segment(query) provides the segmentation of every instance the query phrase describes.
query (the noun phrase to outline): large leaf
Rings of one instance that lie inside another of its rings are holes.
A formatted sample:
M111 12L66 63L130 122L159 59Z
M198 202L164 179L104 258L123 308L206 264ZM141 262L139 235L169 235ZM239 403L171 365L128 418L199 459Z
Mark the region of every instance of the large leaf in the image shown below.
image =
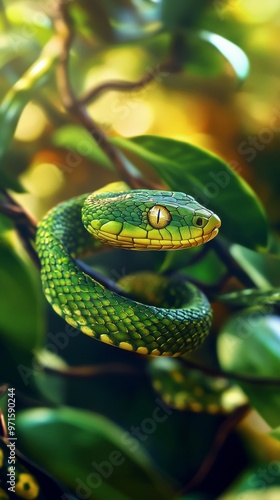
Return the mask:
M248 396L251 403L259 412L266 421L273 427L280 426L280 399L279 386L275 385L269 384L269 378L275 378L279 377L280 356L280 317L271 312L271 306L265 307L256 307L248 309L232 317L224 327L218 339L218 355L220 363L223 369L234 373L248 376L252 378L256 377L260 377L266 380L267 384L254 384L254 382L242 382L240 384L244 391Z
M83 157L105 168L113 169L113 164L99 146L98 143L102 141L102 137L96 137L96 142L89 132L79 125L66 125L55 131L52 137L52 141L55 146L64 148L73 153L78 157Z
M173 497L171 489L155 470L152 462L143 450L138 440L134 438L106 419L94 413L64 407L57 409L42 408L24 411L17 415L17 427L19 440L19 448L24 451L35 461L76 492L77 496L84 494L84 498L105 500L109 498L115 498L121 500L151 498L164 500Z
M43 304L40 290L37 286L31 271L23 261L18 256L12 248L2 243L0 246L1 264L0 269L0 281L2 291L0 305L0 339L11 349L19 349L26 352L31 356L31 351L39 345L41 341L43 333Z
M263 208L256 195L247 183L232 170L218 157L206 151L187 143L167 138L154 136L139 136L132 139L115 138L111 140L120 147L133 153L146 161L168 185L173 190L182 191L195 197L197 201L213 210L222 220L221 234L230 240L253 249L267 247L267 222Z

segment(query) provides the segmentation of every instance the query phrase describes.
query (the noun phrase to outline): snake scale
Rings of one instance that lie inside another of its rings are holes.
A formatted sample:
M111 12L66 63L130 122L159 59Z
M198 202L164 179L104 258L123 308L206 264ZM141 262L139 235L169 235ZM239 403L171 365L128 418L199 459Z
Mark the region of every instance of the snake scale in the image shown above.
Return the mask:
M143 189L131 190L126 184L118 182L110 184L91 194L81 195L60 204L49 211L39 224L36 239L36 244L41 264L41 273L43 289L47 299L55 311L71 325L87 335L111 345L144 354L153 355L179 356L196 348L201 344L209 331L212 316L210 304L204 294L193 285L184 280L167 280L162 302L158 306L132 300L109 289L87 274L76 264L75 258L95 249L99 242L128 250L169 250L184 249L206 243L217 235L221 223L219 217L201 205L192 197L184 193Z

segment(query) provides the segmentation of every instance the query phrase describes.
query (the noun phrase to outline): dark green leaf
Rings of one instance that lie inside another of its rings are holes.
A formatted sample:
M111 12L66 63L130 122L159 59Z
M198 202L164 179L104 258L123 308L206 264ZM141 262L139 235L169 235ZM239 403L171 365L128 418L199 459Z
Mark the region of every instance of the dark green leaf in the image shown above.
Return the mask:
M188 28L194 24L202 14L204 7L208 4L208 0L176 0L176 6L173 0L161 0L161 15L164 26L167 29L175 30L179 28Z
M154 136L139 136L132 139L114 138L113 142L122 148L133 153L146 161L168 185L173 190L182 191L195 197L197 201L214 211L222 220L221 234L230 240L253 249L266 247L268 231L264 210L256 195L247 183L232 170L218 157L206 151L187 143L167 138Z
M167 499L173 496L170 488L155 470L153 464L141 447L140 442L106 419L94 413L65 407L57 409L42 408L24 411L17 415L17 427L21 449L48 471L75 491L77 495L82 489L87 492L87 498L104 500L109 498L141 500L146 497Z
M0 167L0 187L4 189L10 189L17 192L23 192L25 191L23 187L19 181L15 178L9 175Z
M38 282L36 284L35 278L28 266L20 259L13 249L6 245L2 244L0 246L1 263L0 272L0 280L2 292L0 306L0 324L1 340L7 344L11 348L17 348L27 352L31 355L31 351L40 344L43 332L43 310L41 293Z
M279 377L280 355L280 345L279 341L280 323L280 317L275 315L271 311L271 307L258 307L247 309L241 313L232 317L229 321L223 328L218 340L218 355L220 363L223 369L237 374L246 375L252 377L260 377L266 379ZM248 396L251 403L259 412L266 421L273 427L279 425L280 421L280 400L279 387L267 384L266 385L256 384L252 382L242 382L240 384L244 391Z
M12 229L13 225L10 219L2 214L0 214L0 233L3 233L8 230ZM1 200L1 196L0 198Z
M199 246L178 252L166 252L166 256L162 264L159 268L159 272L173 271L179 271L180 274L184 274L189 278L208 285L216 285L226 272L226 268L213 250L208 251L204 256L204 247Z
M234 258L246 272L255 283L257 287L264 289L273 286L278 287L280 280L280 259L279 255L268 253L259 253L235 244L230 246L230 252Z

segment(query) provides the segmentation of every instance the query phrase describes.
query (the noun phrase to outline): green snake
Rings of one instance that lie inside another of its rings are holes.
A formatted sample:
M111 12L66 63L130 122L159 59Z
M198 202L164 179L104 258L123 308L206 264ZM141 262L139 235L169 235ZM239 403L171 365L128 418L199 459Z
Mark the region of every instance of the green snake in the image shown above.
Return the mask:
M49 211L39 224L36 237L36 244L41 264L42 284L45 296L57 314L64 318L67 323L89 336L115 346L142 354L153 355L178 356L193 350L201 344L209 332L212 316L210 304L204 294L187 280L165 279L160 304L155 305L140 302L119 294L107 288L97 280L84 272L75 262L75 258L95 249L99 242L128 250L173 250L190 248L207 242L217 235L221 223L219 217L198 203L193 197L180 192L160 191L143 189L131 190L125 183L112 183L91 194L84 194L60 204Z

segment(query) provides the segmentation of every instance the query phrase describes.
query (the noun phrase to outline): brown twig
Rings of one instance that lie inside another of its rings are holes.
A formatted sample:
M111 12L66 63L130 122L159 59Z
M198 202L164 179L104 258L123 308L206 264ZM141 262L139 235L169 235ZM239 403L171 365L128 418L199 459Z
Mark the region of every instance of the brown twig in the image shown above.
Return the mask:
M8 435L7 428L6 424L5 417L1 409L0 410L0 429L2 434L1 438L2 437L6 439Z
M88 130L92 137L112 162L116 169L119 173L121 178L133 188L137 188L141 187L148 188L155 188L155 184L150 181L144 179L141 174L134 169L132 174L128 161L124 156L108 139L105 133L90 116L86 109L76 98L71 87L68 73L69 53L73 37L72 25L67 6L62 0L58 5L56 14L54 17L54 26L58 35L60 36L62 44L62 49L57 66L57 84L62 103L67 110Z
M102 83L90 90L79 100L80 104L86 104L96 99L101 96L104 92L113 91L123 92L136 91L140 90L144 88L150 83L157 79L157 76L166 73L168 74L169 72L174 71L174 66L171 62L167 62L150 69L138 80L134 82L125 81L119 80L114 80Z
M53 375L58 375L63 377L78 378L82 378L109 375L124 375L145 376L144 372L136 369L136 368L128 365L115 363L105 364L93 366L89 365L63 368L54 368L41 365L44 372Z
M229 251L225 243L221 239L217 238L210 242L210 244L218 256L225 265L232 275L236 277L241 283L243 285L247 288L256 288L256 284L246 272L232 256Z
M181 489L175 497L178 498L200 486L203 480L206 478L215 462L220 451L229 434L231 433L236 426L246 415L250 410L250 406L246 404L236 409L222 424L219 428L212 445L207 455L203 461L199 469L192 479L188 483L186 486Z

